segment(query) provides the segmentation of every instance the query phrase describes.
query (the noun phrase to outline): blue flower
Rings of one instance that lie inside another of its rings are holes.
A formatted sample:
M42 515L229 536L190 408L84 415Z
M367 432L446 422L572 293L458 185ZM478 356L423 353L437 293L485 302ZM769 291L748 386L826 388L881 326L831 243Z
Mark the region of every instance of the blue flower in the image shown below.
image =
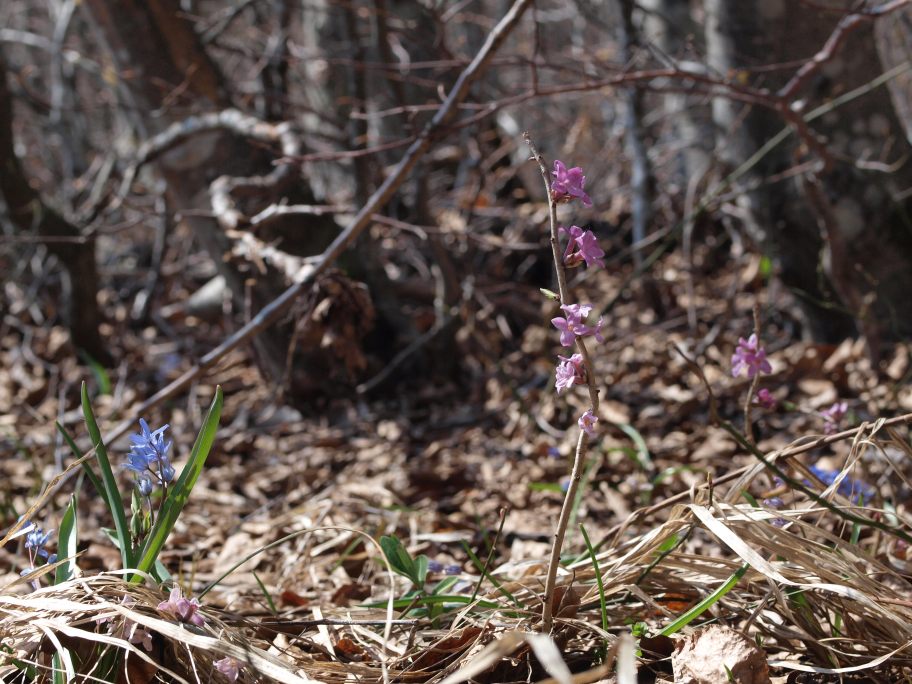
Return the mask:
M174 479L175 471L167 456L173 442L165 440L164 433L169 428L168 424L151 431L145 419L139 418L140 432L130 436L131 448L123 467L137 474L136 483L142 495L148 497L151 493L153 484L166 485ZM154 476L154 482L150 475Z
M846 476L840 483L837 490L839 494L855 502L860 497L863 504L865 504L875 496L876 492L875 488L865 482ZM809 467L809 469L815 476L828 487L834 483L840 472L827 470L815 465Z

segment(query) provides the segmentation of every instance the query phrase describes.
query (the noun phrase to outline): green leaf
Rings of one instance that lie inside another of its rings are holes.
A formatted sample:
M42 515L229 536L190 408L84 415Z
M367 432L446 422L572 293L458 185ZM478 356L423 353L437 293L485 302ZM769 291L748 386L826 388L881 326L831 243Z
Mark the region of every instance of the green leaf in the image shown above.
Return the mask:
M431 595L437 595L447 590L459 581L459 578L451 576L443 579L432 588L430 592Z
M422 554L417 556L414 563L415 575L414 582L419 588L424 586L427 577L429 562L427 555Z
M560 298L559 294L545 288L539 288L541 293L547 298L554 301L558 301Z
M140 571L149 572L153 567L157 558L187 501L191 492L201 473L214 441L223 404L223 395L221 387L217 387L214 398L193 447L187 464L183 469L176 483L174 483L160 509L153 528L145 540L135 567ZM131 582L138 583L143 578L138 574L131 578Z
M83 412L87 428L95 450L95 456L101 472L103 485L104 497L113 518L119 543L124 570L135 566L133 550L129 542L129 529L123 504L104 444L90 402L86 383L82 382L81 397Z
M395 572L415 582L416 570L414 562L408 552L397 538L385 535L380 538L380 545L391 568Z
M92 483L97 493L102 499L106 506L110 509L107 498L105 489L103 484L91 466L90 460L86 460L81 463L84 472ZM83 456L75 442L63 426L58 422L54 423L73 454L76 460L81 460Z
M278 615L277 608L270 594L264 584L254 570L252 574L260 589L268 605L270 612L274 615Z
M738 568L723 585L718 588L711 594L676 619L659 633L663 636L670 636L684 627L703 613L724 597L727 593L737 585L740 580L746 573L750 566L745 563Z
M58 535L58 559L62 559L55 569L54 584L59 584L68 580L73 577L76 567L77 541L77 527L76 496L72 495L61 519Z

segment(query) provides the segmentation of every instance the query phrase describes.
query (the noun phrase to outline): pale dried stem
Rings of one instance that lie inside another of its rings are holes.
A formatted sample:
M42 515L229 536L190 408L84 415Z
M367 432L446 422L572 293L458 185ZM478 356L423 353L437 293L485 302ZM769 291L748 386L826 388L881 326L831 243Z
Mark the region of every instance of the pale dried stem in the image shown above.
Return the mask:
M581 428L571 470L570 479L554 535L552 547L547 570L542 617L541 633L550 633L553 623L553 602L561 551L579 486L589 437ZM552 196L550 179L544 160L534 145L528 133L524 133L524 137L540 170L545 185L548 202L552 252L558 283L560 304L565 304L571 301L560 246L557 219L557 208ZM598 390L593 386L595 377L589 352L582 337L576 337L576 348L583 358L592 413L597 416L599 404Z

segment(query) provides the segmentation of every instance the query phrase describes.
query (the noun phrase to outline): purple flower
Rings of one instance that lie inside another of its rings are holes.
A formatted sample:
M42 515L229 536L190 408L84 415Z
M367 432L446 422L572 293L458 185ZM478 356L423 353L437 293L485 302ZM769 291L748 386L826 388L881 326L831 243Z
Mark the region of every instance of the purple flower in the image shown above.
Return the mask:
M45 547L51 536L53 529L46 532L41 528L30 521L26 521L25 529L29 530L26 535L24 546L28 553L29 559L29 566L23 570L20 574L24 576L34 571L38 565L38 558L44 559L48 563L55 563L58 555L49 553Z
M554 317L551 322L561 333L560 341L562 346L569 347L574 344L576 337L594 335L599 342L604 342L601 331L604 321L600 319L597 328L592 328L585 324L584 319L591 313L592 306L587 304L572 304L559 307L565 312L565 317Z
M428 561L428 571L431 573L437 573L442 572L444 567L442 563L436 560L432 559Z
M555 387L558 394L574 385L585 384L585 374L586 372L582 354L574 354L570 357L558 356L561 361L556 368L556 380Z
M849 499L854 501L861 497L862 504L866 502L875 496L876 491L873 487L862 481L846 476L841 481L837 489L839 494ZM816 465L813 465L808 468L816 477L828 487L832 485L840 474L840 472L827 470Z
M461 566L457 564L453 564L445 566L444 570L446 574L452 576L461 574L462 570Z
M214 663L215 668L220 672L225 675L228 681L232 682L236 681L239 675L240 667L240 663L235 659L229 656L227 656Z
M564 263L567 267L574 267L585 261L587 267L598 266L605 267L603 259L605 253L599 246L597 239L591 230L584 231L577 226L572 226L568 229L560 227L560 234L569 234L570 238L563 257Z
M144 497L149 496L153 482L150 473L154 478L154 483L164 486L173 480L175 471L168 458L168 453L172 445L171 441L165 441L164 434L169 427L167 424L153 431L149 429L148 423L142 417L139 421L140 427L140 432L130 436L131 449L124 467L137 474L136 483Z
M762 388L757 391L755 398L755 403L763 408L770 410L774 409L777 405L777 400L772 395L769 390L765 388Z
M766 352L764 348L759 346L757 335L753 333L747 340L739 338L738 344L731 360L732 364L732 376L737 377L746 369L748 378L752 378L759 373L771 373L772 369L770 364L766 357Z
M598 421L598 419L590 409L585 412L578 420L578 425L585 433L591 437L595 437L595 426Z
M557 203L570 201L578 197L586 207L592 207L592 201L584 190L585 178L580 167L567 168L561 161L555 160L553 165L551 191L552 200Z
M824 418L824 433L828 435L835 434L839 428L839 424L846 414L848 408L846 402L836 402L827 409L820 411L820 415Z
M206 621L203 615L199 613L200 604L196 598L187 599L182 596L181 588L175 586L170 593L169 600L160 602L157 608L160 612L168 613L182 622L189 623L200 627L204 625Z

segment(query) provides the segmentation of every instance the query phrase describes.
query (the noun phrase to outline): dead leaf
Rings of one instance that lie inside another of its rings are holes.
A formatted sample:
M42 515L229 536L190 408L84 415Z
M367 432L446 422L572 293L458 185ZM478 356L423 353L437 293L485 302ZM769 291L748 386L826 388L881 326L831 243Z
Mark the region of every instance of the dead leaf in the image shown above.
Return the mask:
M766 655L749 639L733 629L718 625L714 625L678 640L672 658L672 665L676 684L714 684L731 681L741 684L770 684L770 680Z

